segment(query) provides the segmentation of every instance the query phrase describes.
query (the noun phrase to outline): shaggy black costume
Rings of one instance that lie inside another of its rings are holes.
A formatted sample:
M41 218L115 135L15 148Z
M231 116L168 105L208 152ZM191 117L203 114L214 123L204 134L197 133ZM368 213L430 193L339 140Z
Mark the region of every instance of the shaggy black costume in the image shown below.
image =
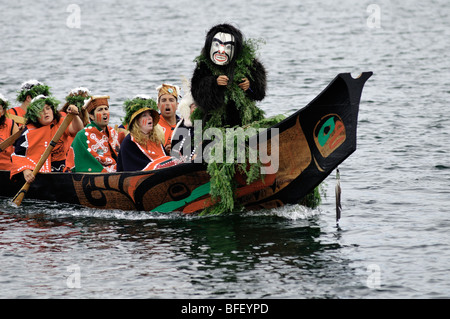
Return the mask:
M249 52L243 39L242 33L234 27L228 24L221 24L213 27L207 34L205 43L200 56L195 60L198 62L191 81L191 89L192 95L199 109L199 117L207 124L214 115L220 117L220 125L233 127L237 125L242 126L263 118L263 111L256 107L254 101L260 101L265 97L266 87L266 72L264 66L254 56L254 52ZM226 65L221 66L213 63L210 58L210 51L213 39L218 32L227 33L233 35L235 43L234 54L230 62ZM237 85L241 82L243 77L247 77L250 82L250 87L244 94L242 99L238 104L236 95L229 92L232 88L231 85ZM226 75L229 79L228 86L219 86L216 78L220 75ZM248 60L246 68L249 72L239 75L239 68L245 64L244 58Z

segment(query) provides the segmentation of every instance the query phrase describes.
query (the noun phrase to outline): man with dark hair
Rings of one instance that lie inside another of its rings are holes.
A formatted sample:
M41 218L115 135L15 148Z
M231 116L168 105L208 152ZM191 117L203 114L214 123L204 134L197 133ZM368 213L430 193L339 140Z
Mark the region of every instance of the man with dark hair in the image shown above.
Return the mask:
M115 172L117 167L117 157L119 148L118 135L116 131L108 125L110 117L108 100L110 96L92 96L88 102L86 109L89 114L90 122L85 128L78 132L73 142L69 151L68 157L72 157L68 161L70 164L69 168L73 171L78 172Z

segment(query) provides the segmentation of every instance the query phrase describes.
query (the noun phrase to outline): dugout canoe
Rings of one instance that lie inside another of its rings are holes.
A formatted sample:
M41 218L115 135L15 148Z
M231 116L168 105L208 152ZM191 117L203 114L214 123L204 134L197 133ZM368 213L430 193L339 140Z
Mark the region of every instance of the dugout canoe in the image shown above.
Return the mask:
M270 209L288 204L297 203L315 188L340 164L357 149L357 124L360 100L364 84L373 72L365 72L355 79L348 73L338 74L322 92L307 105L273 127L278 130L278 144L270 144L276 137L268 133L267 146L271 155L277 150L279 155L278 170L266 175L263 181L258 181L248 185L240 183L236 191L236 199L241 206L248 210ZM210 177L206 170L206 165L201 163L186 163L150 172L86 173L39 173L26 195L25 200L44 200L79 205L92 208L162 212L179 211L185 213L197 213L211 203L209 194L210 186ZM23 180L11 181L9 177L9 171L0 171L1 197L13 197L23 185ZM260 142L260 136L254 135Z

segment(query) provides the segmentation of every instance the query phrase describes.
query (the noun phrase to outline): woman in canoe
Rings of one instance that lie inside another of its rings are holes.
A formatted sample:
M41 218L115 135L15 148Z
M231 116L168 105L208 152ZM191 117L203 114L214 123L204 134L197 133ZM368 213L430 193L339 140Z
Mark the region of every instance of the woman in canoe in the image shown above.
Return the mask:
M128 127L130 133L123 140L119 153L117 171L134 171L145 170L145 171L168 167L182 162L167 155L163 145L164 137L159 134L155 128L160 119L160 114L148 105L137 103L132 106L128 106L126 118L129 118Z
M26 128L15 144L15 150L11 157L12 159L11 177L22 172L26 182L30 183L34 181L34 176L32 172L55 134L63 122L64 118L57 109L59 101L52 97L40 95L33 99L28 108L25 115L26 121ZM42 172L63 171L65 167L65 163L66 155L64 149L65 140L70 136L74 136L77 132L83 128L83 123L79 116L74 116L72 121L57 144L54 147L50 155L40 170ZM67 108L67 112L78 115L78 110L76 106L71 105Z
M11 119L6 117L7 112L9 104L8 100L0 93L0 143L4 141L19 130L15 122ZM11 164L11 155L13 151L13 146L11 145L3 149L3 147L0 151L0 169L5 170L10 170Z
M121 125L117 129L119 142L120 144L129 133L128 129L130 120L133 113L135 111L141 107L148 107L158 112L158 106L156 102L149 95L143 94L137 94L134 98L126 100L123 105L123 109L126 115L122 120ZM158 124L154 126L160 137L161 135L161 140L164 141L164 133L162 127Z

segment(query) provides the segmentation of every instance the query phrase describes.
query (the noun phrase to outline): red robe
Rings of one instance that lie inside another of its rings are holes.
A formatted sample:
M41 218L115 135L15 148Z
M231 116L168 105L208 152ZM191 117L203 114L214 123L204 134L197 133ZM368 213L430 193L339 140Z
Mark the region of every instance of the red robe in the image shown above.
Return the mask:
M26 124L27 127L16 142L14 152L11 156L12 162L11 173L11 177L27 169L34 170L42 155L45 151L47 147L64 120L62 116L57 124L55 119L51 124L38 128L32 124ZM63 165L65 162L66 154L64 148L65 141L67 140L70 135L68 127L53 149L51 153L42 167L39 172L52 172L52 165L54 170L61 170L62 168L54 165L54 164Z

